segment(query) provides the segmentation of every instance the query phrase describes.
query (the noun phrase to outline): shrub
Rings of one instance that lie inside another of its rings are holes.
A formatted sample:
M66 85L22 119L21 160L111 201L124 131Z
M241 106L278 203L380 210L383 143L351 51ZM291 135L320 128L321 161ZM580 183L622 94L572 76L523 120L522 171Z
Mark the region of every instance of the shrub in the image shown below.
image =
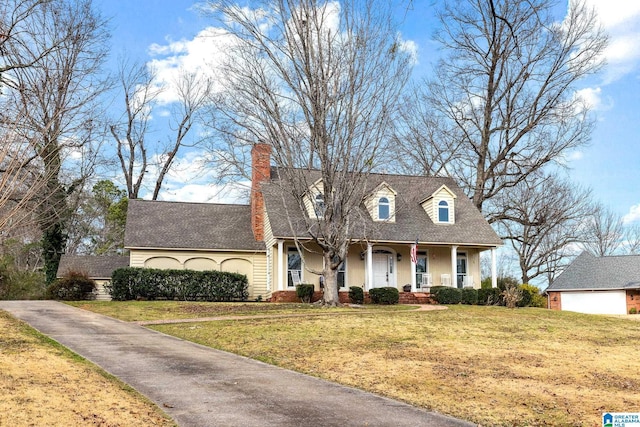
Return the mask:
M629 311L629 314L637 314L637 310L636 307L632 307Z
M505 305L509 308L515 308L522 299L522 292L518 286L511 285L506 288L501 294L504 300Z
M15 264L11 257L0 257L0 300L24 300L45 299L47 287L45 283L44 276L41 272L28 271L20 270Z
M470 288L463 288L461 291L461 302L462 304L473 305L477 304L478 300L478 292L476 289Z
M75 271L69 271L64 277L53 282L47 289L47 298L51 299L69 301L87 300L95 298L96 282L89 278L87 273Z
M540 293L539 288L534 285L527 284L523 284L519 287L522 293L522 300L518 304L519 307L533 307L546 308L546 300Z
M349 298L352 304L363 304L364 302L364 292L362 288L357 286L351 286L349 289Z
M462 299L462 293L460 289L451 287L437 287L437 288L434 294L434 299L440 304L459 304Z
M483 288L478 291L478 304L483 305L501 305L504 303L501 297L502 291L498 288Z
M371 298L371 301L375 304L397 304L399 300L399 292L397 288L391 287L383 287L379 288L374 288L369 290L369 294Z
M304 303L310 303L312 299L314 292L314 285L312 284L300 284L296 286L296 294L299 299Z
M248 297L248 281L246 276L242 274L218 271L166 270L128 267L115 270L112 275L112 280L105 288L114 300L157 299L176 299L192 301L246 301Z

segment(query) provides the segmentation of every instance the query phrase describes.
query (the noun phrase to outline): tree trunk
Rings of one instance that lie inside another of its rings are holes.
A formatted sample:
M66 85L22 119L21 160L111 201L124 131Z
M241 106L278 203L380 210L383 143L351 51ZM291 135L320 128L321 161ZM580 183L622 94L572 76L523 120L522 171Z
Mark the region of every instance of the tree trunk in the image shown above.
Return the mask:
M333 264L329 253L326 250L323 254L325 268L323 273L324 281L324 291L321 303L324 306L331 307L340 306L338 290L337 275L337 269L332 269Z

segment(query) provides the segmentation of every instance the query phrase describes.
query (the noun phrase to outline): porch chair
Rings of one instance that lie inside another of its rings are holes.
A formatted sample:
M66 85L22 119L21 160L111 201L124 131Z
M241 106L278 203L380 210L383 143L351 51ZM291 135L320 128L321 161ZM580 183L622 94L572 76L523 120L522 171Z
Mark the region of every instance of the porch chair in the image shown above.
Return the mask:
M424 292L430 292L430 288L432 285L431 274L423 273L421 279L421 290Z
M446 286L451 287L451 278L450 274L441 274L441 286Z
M298 271L290 271L293 286L296 287L296 286L301 284L302 283L301 281L300 272Z

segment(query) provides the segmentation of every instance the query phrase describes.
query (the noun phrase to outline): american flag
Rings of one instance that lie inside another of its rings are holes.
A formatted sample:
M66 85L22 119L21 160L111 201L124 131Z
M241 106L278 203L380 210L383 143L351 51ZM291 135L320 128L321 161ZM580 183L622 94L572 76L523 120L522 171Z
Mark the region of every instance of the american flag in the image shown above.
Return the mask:
M418 241L417 239L415 243L411 248L411 255L410 253L411 261L412 263L417 264L417 251Z

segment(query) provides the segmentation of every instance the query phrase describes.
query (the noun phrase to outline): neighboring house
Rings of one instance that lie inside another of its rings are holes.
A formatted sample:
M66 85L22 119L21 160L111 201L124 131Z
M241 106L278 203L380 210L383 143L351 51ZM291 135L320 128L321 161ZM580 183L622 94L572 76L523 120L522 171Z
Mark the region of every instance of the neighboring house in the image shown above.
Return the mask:
M96 297L97 300L110 300L110 295L104 290L104 285L110 281L114 270L129 266L129 257L117 255L89 256L84 256L62 255L57 272L57 277L61 278L70 272L78 272L87 274L89 278L95 281L97 286Z
M252 151L253 182L250 205L234 205L130 200L124 246L130 250L131 267L180 268L199 270L212 269L242 273L248 276L250 299L285 300L298 283L310 283L321 289L321 278L308 270L322 270L322 253L305 234L303 215L316 216L323 206L322 187L319 172L309 172L312 183L306 194L306 209L301 211L292 195L282 188L279 181L279 170L270 166L270 145L257 144ZM452 179L381 174L370 174L367 193L352 225L351 246L338 275L340 290L346 292L350 286L361 286L366 291L374 287L392 286L401 289L407 284L413 292L427 292L432 285L480 288L480 252L492 250L492 280L496 284L495 249L503 243L488 223ZM294 236L304 242L303 253L297 251ZM411 262L411 253L417 241L417 263Z
M640 255L612 256L596 257L587 252L583 252L561 273L545 291L548 298L548 308L555 310L563 310L594 314L627 314L632 307L640 312Z

